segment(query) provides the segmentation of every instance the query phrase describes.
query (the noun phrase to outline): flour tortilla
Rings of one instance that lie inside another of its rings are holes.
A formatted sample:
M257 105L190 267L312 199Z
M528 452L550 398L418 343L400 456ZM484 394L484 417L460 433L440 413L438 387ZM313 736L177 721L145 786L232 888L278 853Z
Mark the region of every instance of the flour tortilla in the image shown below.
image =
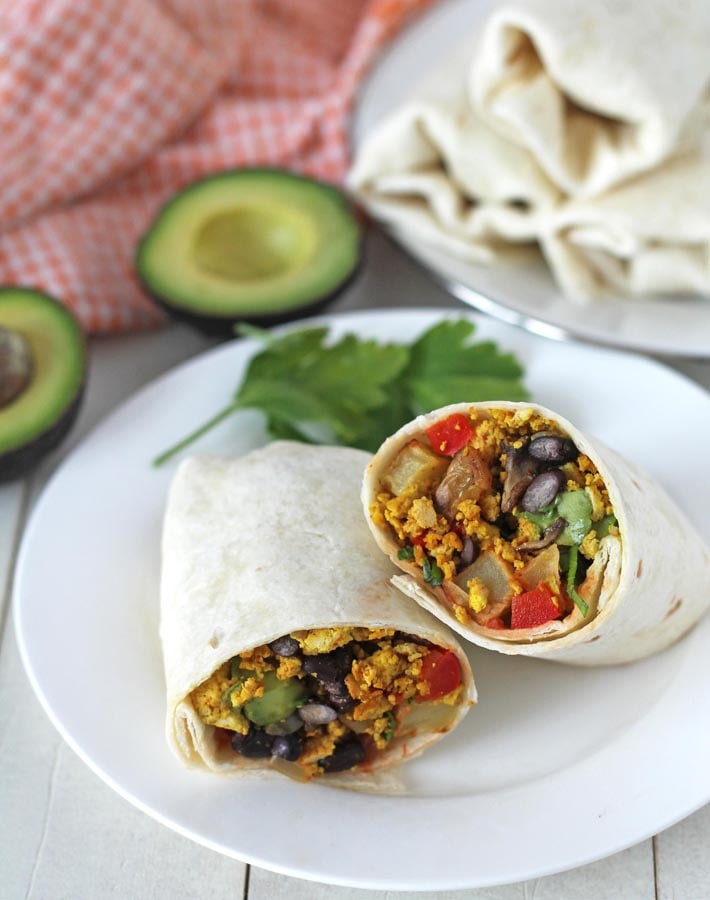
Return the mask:
M501 0L486 22L469 71L469 88L474 106L489 125L530 152L552 181L571 197L592 197L632 176L648 170L681 151L699 146L707 120L710 73L710 4L705 0L633 0L580 4L579 0Z
M362 497L371 530L380 548L407 574L392 579L400 590L476 645L511 655L539 656L551 660L580 665L620 664L644 657L671 645L697 621L710 604L710 551L665 491L642 470L596 440L592 441L567 420L543 407L526 403L494 402L455 404L419 417L391 436L376 453L365 474ZM585 623L576 608L571 622L555 622L516 635L518 642L473 623L463 625L455 618L447 601L446 584L434 589L424 583L419 566L396 558L399 546L393 536L373 523L368 510L375 499L382 476L399 449L414 437L421 437L427 427L453 413L467 413L471 409L531 409L559 425L596 466L606 484L622 538L605 538L602 542L603 581L596 615Z
M398 232L441 249L475 264L514 263L537 256L536 241L544 212L553 207L561 196L526 149L500 136L475 113L465 89L472 48L470 40L448 55L445 63L416 88L409 100L376 127L360 147L346 184L368 211Z
M541 233L541 243L548 262L563 291L572 299L585 300L608 296L682 292L710 296L710 158L694 154L679 157L592 200L573 200L562 205L547 221Z
M438 621L410 602L388 582L395 570L376 548L363 519L359 501L360 483L370 455L353 449L316 447L278 441L238 459L193 458L181 463L171 487L164 521L160 627L167 686L167 741L184 764L226 774L263 777L275 773L261 760L248 760L230 751L219 751L212 727L201 723L188 695L231 657L295 630L337 626L388 627L412 634L454 651L460 660L466 690L451 727L461 720L477 697L469 664L454 635ZM431 733L394 741L378 757L371 773L346 773L323 776L323 782L360 790L396 791L395 781L381 777L380 771L413 757L444 735Z

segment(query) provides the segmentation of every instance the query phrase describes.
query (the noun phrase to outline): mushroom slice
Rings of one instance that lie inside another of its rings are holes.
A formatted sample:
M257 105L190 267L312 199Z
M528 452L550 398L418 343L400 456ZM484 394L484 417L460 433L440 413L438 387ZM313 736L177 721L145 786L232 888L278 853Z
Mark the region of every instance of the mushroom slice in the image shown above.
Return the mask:
M567 525L567 521L563 518L559 517L545 529L540 539L536 541L528 541L518 546L518 550L525 551L533 551L542 550L553 544L562 533Z
M540 469L540 463L529 456L526 446L516 448L510 445L504 444L503 448L506 454L506 461L505 466L506 476L501 503L501 509L503 513L511 512L518 503Z

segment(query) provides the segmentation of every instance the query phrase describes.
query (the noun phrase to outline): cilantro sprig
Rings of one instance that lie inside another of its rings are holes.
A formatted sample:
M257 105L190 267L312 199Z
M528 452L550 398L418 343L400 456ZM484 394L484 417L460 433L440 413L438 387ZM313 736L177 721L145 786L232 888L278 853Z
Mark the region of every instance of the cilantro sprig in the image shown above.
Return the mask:
M569 560L567 578L567 592L584 617L589 613L589 606L578 593L576 589L576 581L578 562L578 549L576 545L569 547Z
M397 553L397 558L404 561L407 560L414 560L414 548L411 544L400 549Z
M466 319L440 321L410 344L383 343L349 334L331 343L327 327L300 329L279 336L251 327L240 328L241 333L262 340L264 348L252 358L243 380L229 404L154 460L157 467L182 451L233 414L245 409L259 409L265 414L270 436L314 443L342 444L374 452L384 439L416 415L453 402L501 399L522 400L529 396L521 380L524 371L514 355L500 351L492 341L471 343L476 326Z
M433 559L426 557L422 565L423 578L425 582L433 587L437 587L441 585L444 579L443 571Z

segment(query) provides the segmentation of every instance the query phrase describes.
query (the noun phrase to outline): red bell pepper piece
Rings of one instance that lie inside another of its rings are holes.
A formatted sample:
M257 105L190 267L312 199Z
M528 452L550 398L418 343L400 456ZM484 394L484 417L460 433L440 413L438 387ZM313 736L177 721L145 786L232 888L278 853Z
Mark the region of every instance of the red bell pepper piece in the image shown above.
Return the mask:
M554 594L550 587L543 582L536 589L521 594L513 598L511 610L511 629L520 629L533 628L552 620L560 618L564 612L562 603L558 606L554 601Z
M465 414L455 413L431 426L425 431L433 449L448 456L453 456L467 444L473 433L473 429L469 419Z
M429 684L429 693L417 696L418 702L425 702L440 699L456 689L461 683L462 677L460 664L455 652L432 649L423 660L421 675L421 679Z

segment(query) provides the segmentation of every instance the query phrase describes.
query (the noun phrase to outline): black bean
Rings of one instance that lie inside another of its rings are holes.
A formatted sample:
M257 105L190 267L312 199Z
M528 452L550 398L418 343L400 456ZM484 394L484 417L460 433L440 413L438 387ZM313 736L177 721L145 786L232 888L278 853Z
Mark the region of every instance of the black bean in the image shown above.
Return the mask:
M434 647L433 643L414 634L397 631L394 637L394 641L401 641L418 644L424 647Z
M303 669L306 673L315 676L320 682L337 682L350 672L354 656L351 650L346 647L341 647L329 653L305 657L303 664Z
M273 652L283 657L290 657L294 656L299 652L300 648L298 641L288 635L286 635L271 642L269 645Z
M298 714L302 720L307 726L312 727L327 724L337 718L337 714L336 710L326 704L318 703L309 703L299 709Z
M270 756L274 737L268 735L261 729L256 729L252 728L244 740L235 742L234 737L232 740L232 747L243 756L247 758L262 758Z
M362 641L357 644L366 656L371 655L376 652L380 649L379 643L376 641Z
M564 473L558 469L552 469L538 475L531 483L524 493L520 502L522 509L528 512L537 512L552 503L557 495L564 486L566 481Z
M240 752L243 745L247 739L248 735L246 734L242 734L237 732L233 732L231 736L231 745L232 749L236 752Z
M570 439L557 435L543 434L532 438L528 447L529 455L540 462L552 465L560 465L575 459L578 453L576 446Z
M463 547L460 558L460 566L465 567L471 565L478 554L478 548L477 546L470 537L466 537L463 543Z
M302 737L298 734L291 734L286 736L279 736L274 739L271 749L271 754L275 757L281 758L292 762L297 760L303 751L303 742Z
M359 740L355 739L351 739L341 743L336 746L332 755L319 761L318 764L324 771L330 773L343 771L351 769L364 761L365 757L365 752Z
M346 712L352 709L355 705L355 701L351 696L345 683L343 682L328 682L323 685L329 704L335 708L338 712Z

